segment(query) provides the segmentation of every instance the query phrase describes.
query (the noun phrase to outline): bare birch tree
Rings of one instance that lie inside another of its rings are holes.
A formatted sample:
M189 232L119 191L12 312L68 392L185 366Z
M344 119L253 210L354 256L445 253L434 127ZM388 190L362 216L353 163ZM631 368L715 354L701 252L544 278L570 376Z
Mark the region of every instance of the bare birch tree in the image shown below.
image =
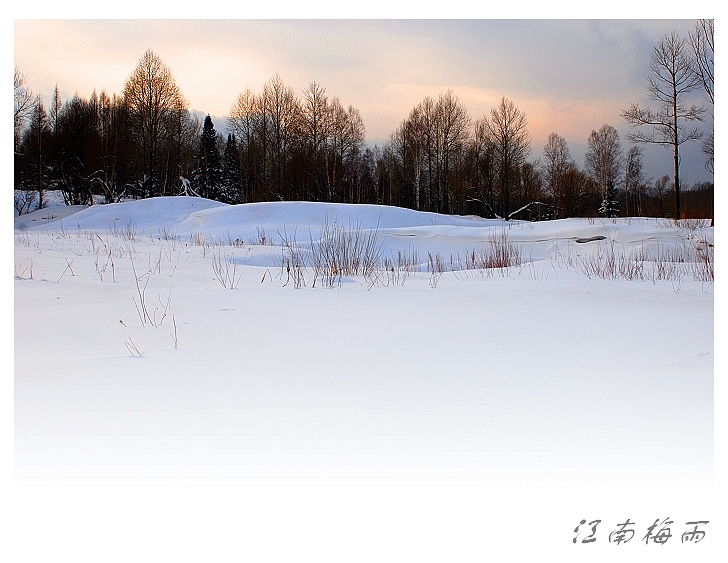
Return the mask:
M694 32L689 34L689 41L694 53L695 63L695 72L703 86L711 106L714 106L714 20L701 19L696 22ZM702 149L706 159L705 167L709 172L714 173L714 132L712 128L703 141Z
M278 199L286 200L297 199L288 181L288 158L290 154L290 149L300 129L301 109L299 101L291 87L286 85L279 73L275 73L264 85L261 100L261 108L264 114L264 119L270 125L266 127L267 138L264 142L269 151L271 166L271 181L270 185L274 195Z
M161 148L163 143L173 132L174 117L180 111L187 108L187 104L171 72L156 53L149 49L144 54L124 85L123 96L129 112L129 119L134 140L142 154L145 195L152 195L160 179Z
M559 191L559 184L563 175L575 164L570 152L567 142L565 138L555 133L551 133L543 150L543 154L544 162L542 166L543 179L547 193L553 197Z
M442 141L442 174L441 191L439 199L441 203L440 208L436 211L444 213L450 213L452 208L452 176L458 155L462 154L465 145L469 137L469 128L471 121L466 109L452 91L448 90L445 94L440 95L436 107L440 129L440 137Z
M517 108L513 102L503 97L497 108L492 109L486 125L489 135L493 142L498 163L501 189L502 216L507 219L510 212L510 196L512 185L516 176L516 170L523 164L530 153L530 136L527 129L527 119L525 114Z
M627 136L631 142L659 145L673 150L674 177L673 182L675 194L676 218L681 218L680 193L680 146L689 141L702 139L703 133L698 127L686 127L694 121L702 121L706 110L695 105L686 106L685 101L687 94L701 87L701 80L695 72L695 65L688 51L688 44L676 31L661 38L652 50L647 89L649 98L658 104L657 109L641 108L637 102L620 114L635 131ZM650 127L648 131L640 130L642 126Z
M625 210L627 217L633 213L638 216L642 214L642 193L644 178L642 156L642 147L635 145L628 150L625 160L624 177L625 199ZM633 203L632 207L630 204L631 200Z
M612 125L604 124L598 131L592 130L587 142L587 150L585 154L585 170L595 182L603 195L610 182L616 183L619 177L622 160L622 149L618 131Z
M231 108L227 124L234 133L239 144L243 157L241 161L244 201L257 201L257 181L256 177L259 161L256 150L257 135L262 118L260 112L260 99L247 87L239 96Z
M623 158L620 137L616 129L610 125L604 124L598 131L592 130L587 142L588 147L585 156L585 170L595 183L599 191L599 195L602 201L602 207L601 212L612 215L615 211L614 206L616 202L615 189L620 177Z
M26 86L27 78L16 66L14 72L14 149L17 150L21 140L25 124L29 119L35 108L33 92Z

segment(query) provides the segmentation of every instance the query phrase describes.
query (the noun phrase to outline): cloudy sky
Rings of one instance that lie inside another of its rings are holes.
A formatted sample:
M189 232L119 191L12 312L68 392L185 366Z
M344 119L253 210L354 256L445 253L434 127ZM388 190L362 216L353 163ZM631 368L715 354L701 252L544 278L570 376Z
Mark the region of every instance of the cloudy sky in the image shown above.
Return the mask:
M31 89L49 99L56 83L64 100L76 93L86 99L93 92L121 93L124 83L147 47L153 49L171 70L192 109L211 114L219 130L224 128L223 117L246 86L257 94L275 71L299 94L312 80L326 88L328 96L338 96L344 106L353 105L362 114L369 144L382 144L413 108L427 96L435 97L451 88L475 120L487 114L504 95L527 114L532 141L532 160L540 156L548 134L555 131L566 138L577 162L581 166L589 132L608 122L625 135L628 130L619 112L634 102L647 103L645 87L651 49L662 36L674 30L686 35L696 20L350 20L14 20L14 63L26 75ZM704 169L698 142L682 151L684 184L713 179ZM644 151L648 176L672 175L670 150L656 148Z

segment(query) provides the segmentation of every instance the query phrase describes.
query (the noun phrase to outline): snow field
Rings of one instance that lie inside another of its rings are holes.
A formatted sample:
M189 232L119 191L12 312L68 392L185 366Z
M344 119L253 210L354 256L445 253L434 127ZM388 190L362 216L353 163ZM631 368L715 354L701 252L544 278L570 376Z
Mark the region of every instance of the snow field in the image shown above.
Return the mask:
M52 221L42 212L15 219L15 480L33 483L49 481L94 482L354 482L541 483L606 482L653 483L708 482L712 479L713 403L713 287L695 249L712 249L712 227L655 220L571 220L532 224L435 215L396 208L305 203L278 203L229 206L196 198L156 198L85 209ZM378 265L374 273L315 277L311 259L325 228L376 236ZM632 279L605 279L588 259L631 256L641 250L646 274ZM486 269L457 270L471 253L489 254L499 240L517 253L517 265ZM684 262L661 280L653 268L660 248L674 248ZM291 257L280 235L297 242L306 261L297 285L290 275ZM588 237L606 237L586 243L574 242Z

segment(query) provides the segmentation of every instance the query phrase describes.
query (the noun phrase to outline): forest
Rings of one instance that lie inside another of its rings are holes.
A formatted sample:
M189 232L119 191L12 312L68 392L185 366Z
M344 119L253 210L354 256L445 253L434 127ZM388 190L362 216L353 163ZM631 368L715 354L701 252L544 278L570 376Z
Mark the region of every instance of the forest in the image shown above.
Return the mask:
M713 109L713 20L700 20L687 38L667 34L653 49L648 94L658 104L655 110L632 104L622 115L635 132L622 139L614 125L604 124L589 134L583 167L575 162L565 138L554 131L541 151L532 144L526 115L506 96L486 116L472 117L452 90L422 100L404 118L381 147L367 144L365 126L358 109L329 94L324 86L313 81L298 95L277 72L256 93L246 86L231 105L222 136L208 114L203 120L192 112L171 71L152 49L145 51L119 93L94 92L86 99L77 94L64 101L56 88L47 109L40 96L34 95L22 70L15 68L14 161L15 210L18 215L44 207L44 190L59 190L68 206L181 194L194 195L232 204L267 201L310 201L393 205L416 210L494 218L534 220L603 216L713 217L713 182L680 186L678 148L687 141L701 141L708 171L713 168L713 136L691 125ZM652 143L675 150L674 174L649 179L644 172L643 145ZM708 94L710 109L685 105L684 96L697 89ZM674 100L663 95L676 90Z

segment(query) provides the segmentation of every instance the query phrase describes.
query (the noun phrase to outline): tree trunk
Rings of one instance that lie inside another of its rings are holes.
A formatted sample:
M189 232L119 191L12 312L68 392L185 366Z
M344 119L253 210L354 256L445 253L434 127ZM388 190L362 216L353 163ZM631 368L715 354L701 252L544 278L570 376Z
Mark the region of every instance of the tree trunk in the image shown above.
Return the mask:
M680 189L679 166L679 160L678 147L676 143L674 150L674 184L676 209L675 214L676 219L681 219L680 196Z

